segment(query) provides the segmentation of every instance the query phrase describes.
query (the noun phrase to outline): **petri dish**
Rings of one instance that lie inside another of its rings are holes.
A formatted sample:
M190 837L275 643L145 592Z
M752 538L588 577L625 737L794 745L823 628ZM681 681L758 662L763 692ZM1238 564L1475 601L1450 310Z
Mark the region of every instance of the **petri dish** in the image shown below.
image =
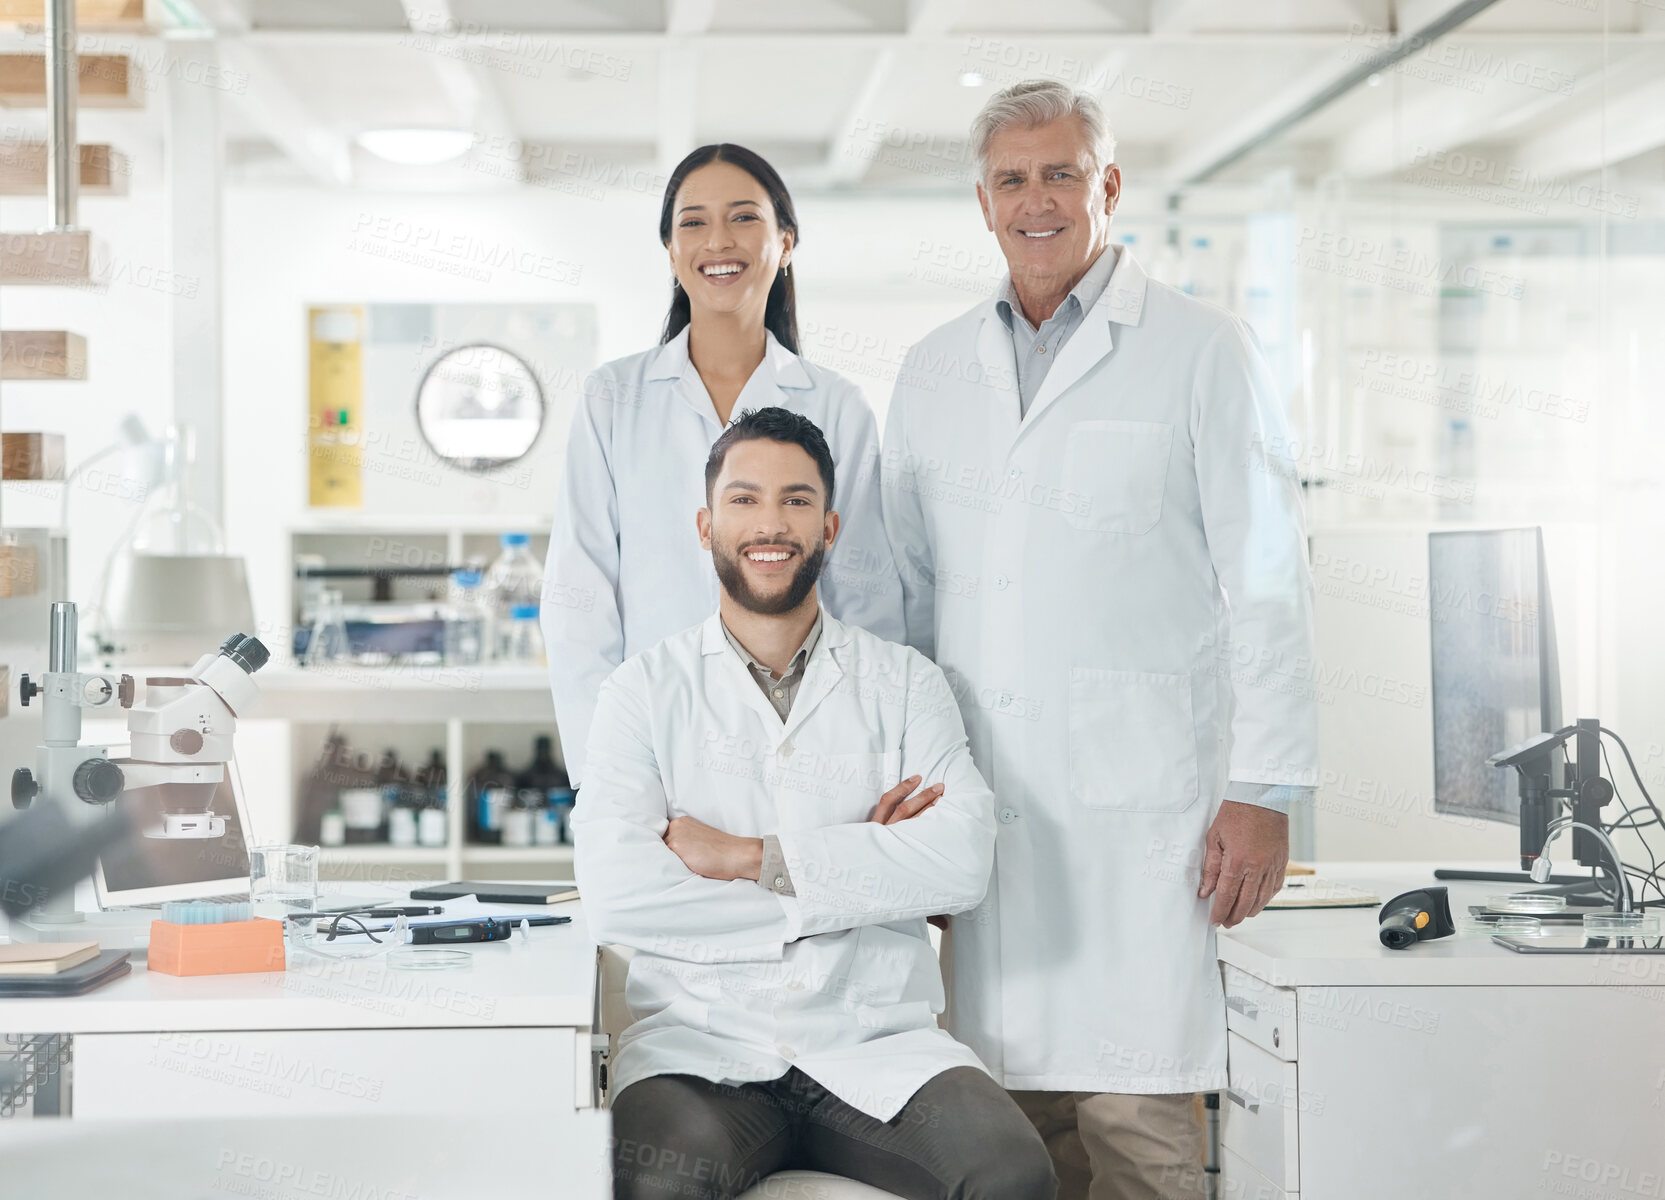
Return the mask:
M1610 911L1586 913L1583 919L1583 930L1586 935L1607 937L1612 936L1653 936L1660 934L1661 926L1658 914L1642 912L1621 913Z
M1487 902L1488 912L1521 915L1538 915L1564 912L1567 906L1566 897L1525 892L1491 896Z
M471 954L466 950L441 948L431 949L404 948L392 951L387 955L387 964L390 968L405 970L445 970L468 968L471 963Z
M1541 921L1537 917L1516 915L1504 915L1491 924L1491 930L1494 934L1521 937L1534 937L1545 935Z

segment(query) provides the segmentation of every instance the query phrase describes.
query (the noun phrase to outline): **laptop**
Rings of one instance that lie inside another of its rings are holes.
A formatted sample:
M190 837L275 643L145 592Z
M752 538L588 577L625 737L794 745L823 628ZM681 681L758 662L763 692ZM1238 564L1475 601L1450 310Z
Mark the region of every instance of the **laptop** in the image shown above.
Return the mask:
M234 761L230 761L213 799L212 812L226 821L222 837L201 839L156 839L144 837L142 830L160 824L162 804L158 789L144 789L116 802L135 806L132 833L105 851L96 862L93 879L98 906L104 910L160 906L163 902L179 900L245 901L250 898L248 832L250 828L245 793Z

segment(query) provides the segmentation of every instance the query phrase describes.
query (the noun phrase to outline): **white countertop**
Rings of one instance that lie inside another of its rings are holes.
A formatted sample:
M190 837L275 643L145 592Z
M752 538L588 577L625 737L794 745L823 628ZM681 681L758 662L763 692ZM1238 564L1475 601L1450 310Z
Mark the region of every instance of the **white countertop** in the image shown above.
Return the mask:
M471 965L459 970L415 971L392 969L381 958L326 960L311 953L290 951L286 971L185 977L150 972L138 961L129 975L78 997L0 1000L0 1033L71 1033L315 1029L481 1028L515 1026L588 1028L592 1021L595 987L595 953L579 901L551 906L520 906L529 916L546 913L574 918L570 924L530 929L530 940L466 946ZM446 901L444 918L467 915L464 902ZM519 910L514 906L492 905L482 910L497 913ZM66 928L64 940L76 940L74 930ZM409 902L402 891L389 900ZM353 888L355 898L371 890Z
M1377 935L1379 908L1268 910L1233 929L1218 931L1218 958L1274 985L1288 987L1363 986L1472 986L1505 985L1576 986L1598 984L1665 988L1665 956L1625 955L1522 955L1494 943L1490 933L1464 931L1469 906L1498 894L1531 889L1531 884L1448 881L1456 934L1396 951L1382 946ZM1384 903L1405 890L1443 884L1433 876L1434 863L1314 863L1319 878L1374 890ZM1507 871L1515 864L1442 863L1437 865ZM1565 934L1578 934L1577 925L1568 925Z

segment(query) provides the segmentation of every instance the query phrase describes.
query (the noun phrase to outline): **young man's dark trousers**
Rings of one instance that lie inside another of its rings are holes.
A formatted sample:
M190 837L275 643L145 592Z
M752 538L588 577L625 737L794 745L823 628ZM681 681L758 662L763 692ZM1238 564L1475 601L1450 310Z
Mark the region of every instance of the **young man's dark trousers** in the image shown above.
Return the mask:
M626 1087L613 1102L614 1200L661 1200L672 1196L697 1200L729 1200L778 1170L809 1169L844 1176L912 1200L1053 1200L1057 1185L1047 1150L1038 1133L1007 1093L984 1072L968 1066L942 1071L918 1090L896 1116L884 1123L842 1101L795 1067L774 1081L741 1085L717 1084L689 1075L652 1076Z

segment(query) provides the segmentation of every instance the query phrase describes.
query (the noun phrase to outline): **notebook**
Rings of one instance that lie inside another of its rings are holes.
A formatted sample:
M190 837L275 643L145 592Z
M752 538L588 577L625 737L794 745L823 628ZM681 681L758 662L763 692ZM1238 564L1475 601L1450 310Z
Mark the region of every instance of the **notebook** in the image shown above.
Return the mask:
M473 895L482 903L495 904L551 904L578 899L578 892L575 884L521 884L498 882L472 882L464 881L427 886L411 890L411 899L432 900L453 899Z
M15 943L0 945L0 977L53 975L74 967L95 957L99 952L98 942L80 941L79 942Z
M1284 886L1267 905L1267 909L1338 908L1373 907L1382 903L1380 896L1368 890L1316 877L1307 877L1303 879L1288 879Z

